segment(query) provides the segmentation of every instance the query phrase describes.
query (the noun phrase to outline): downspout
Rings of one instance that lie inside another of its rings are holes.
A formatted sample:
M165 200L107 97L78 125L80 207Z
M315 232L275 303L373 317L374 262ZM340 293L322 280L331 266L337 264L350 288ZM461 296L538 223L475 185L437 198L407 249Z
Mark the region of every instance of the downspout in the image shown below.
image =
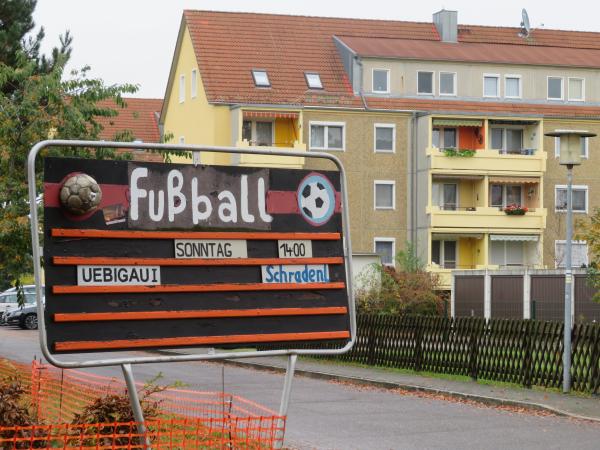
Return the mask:
M417 237L417 209L418 189L418 185L416 173L417 167L418 137L417 116L417 112L413 110L411 120L412 124L411 141L411 171L409 179L410 181L411 193L410 224L411 228L410 239L414 246L415 254L419 256L419 243Z

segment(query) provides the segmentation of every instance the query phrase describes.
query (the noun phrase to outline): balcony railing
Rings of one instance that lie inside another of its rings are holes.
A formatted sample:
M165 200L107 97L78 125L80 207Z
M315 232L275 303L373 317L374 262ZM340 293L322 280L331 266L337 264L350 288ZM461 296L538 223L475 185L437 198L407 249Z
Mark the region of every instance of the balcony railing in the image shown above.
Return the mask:
M533 149L524 149L519 153L503 152L496 150L475 150L472 155L457 155L451 156L446 154L443 149L434 148L430 148L425 152L429 158L429 163L430 169L454 170L470 171L479 174L484 174L488 172L497 174L501 172L526 175L533 174L537 175L546 170L546 153Z
M430 216L430 226L434 228L481 229L520 229L539 230L545 228L546 214L546 208L537 208L529 211L522 215L513 215L507 214L501 209L497 207L475 207L448 209L437 206L431 206L425 210Z
M296 168L302 168L305 161L305 157L287 156L277 156L252 154L250 148L250 153L234 155L237 159L237 165L244 166L258 166L273 167ZM295 141L288 147L264 146L257 146L262 150L285 151L306 152L306 144ZM252 145L246 140L236 142L236 147L245 148L252 147Z

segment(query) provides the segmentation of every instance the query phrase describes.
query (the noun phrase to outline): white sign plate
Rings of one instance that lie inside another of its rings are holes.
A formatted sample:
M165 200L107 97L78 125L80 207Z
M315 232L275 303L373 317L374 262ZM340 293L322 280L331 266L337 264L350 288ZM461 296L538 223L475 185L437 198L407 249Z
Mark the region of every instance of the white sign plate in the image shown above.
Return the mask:
M312 258L312 240L278 240L278 250L280 258Z
M157 285L161 283L160 278L160 266L108 266L86 265L79 265L77 268L77 284L80 286L127 285Z
M328 265L324 264L320 265L265 265L261 266L262 276L263 283L311 283L330 282Z
M247 258L247 244L246 240L200 240L183 239L174 241L175 251L175 258L182 259L198 258L201 259L220 259L243 258Z

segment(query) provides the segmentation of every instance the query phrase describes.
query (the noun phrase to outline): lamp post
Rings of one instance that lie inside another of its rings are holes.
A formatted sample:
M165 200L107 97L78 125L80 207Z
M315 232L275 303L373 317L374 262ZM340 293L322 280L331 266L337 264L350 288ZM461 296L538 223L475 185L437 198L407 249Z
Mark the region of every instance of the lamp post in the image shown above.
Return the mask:
M580 130L555 130L554 132L546 133L545 136L560 137L560 147L559 164L567 167L567 203L565 273L565 290L564 323L563 368L563 393L569 393L571 384L571 376L570 372L571 362L572 308L571 310L573 281L572 270L572 251L573 225L572 196L572 178L573 166L581 164L582 138L592 137L596 136L596 134Z

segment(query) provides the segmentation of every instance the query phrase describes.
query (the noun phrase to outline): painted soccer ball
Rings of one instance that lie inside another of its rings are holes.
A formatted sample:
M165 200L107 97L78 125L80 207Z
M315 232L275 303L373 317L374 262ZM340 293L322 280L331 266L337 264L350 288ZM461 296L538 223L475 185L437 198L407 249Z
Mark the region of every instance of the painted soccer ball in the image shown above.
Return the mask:
M324 184L320 181L313 181L305 185L301 192L300 204L303 212L310 219L317 221L327 215L331 205L331 198Z
M62 185L60 193L60 201L62 206L70 213L76 215L83 215L96 209L100 204L102 197L102 193L100 187L93 178L86 174L77 174L67 179Z

